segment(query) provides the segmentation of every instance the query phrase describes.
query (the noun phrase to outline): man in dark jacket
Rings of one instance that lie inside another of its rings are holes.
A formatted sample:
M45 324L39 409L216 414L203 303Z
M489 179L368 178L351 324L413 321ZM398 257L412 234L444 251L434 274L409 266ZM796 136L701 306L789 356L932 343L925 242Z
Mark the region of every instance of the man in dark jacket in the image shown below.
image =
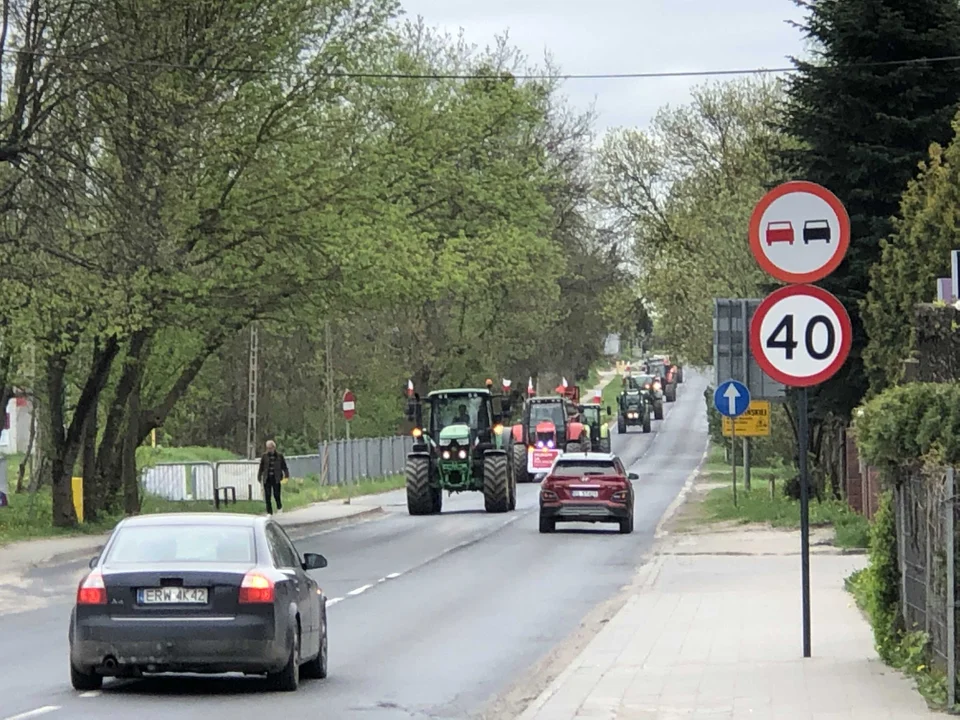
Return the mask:
M271 499L275 499L278 513L282 513L281 484L283 479L289 478L289 471L284 456L276 450L276 444L272 439L266 442L266 453L261 457L258 475L258 480L262 484L267 513L273 515Z

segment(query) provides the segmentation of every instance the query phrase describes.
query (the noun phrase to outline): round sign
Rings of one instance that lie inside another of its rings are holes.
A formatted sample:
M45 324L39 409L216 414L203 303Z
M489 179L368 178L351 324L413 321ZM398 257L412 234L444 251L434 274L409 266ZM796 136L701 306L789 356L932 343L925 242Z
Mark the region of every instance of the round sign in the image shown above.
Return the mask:
M852 341L852 328L850 319L844 307L836 297L819 287L807 285L798 285L781 288L768 295L760 304L752 318L750 330L750 343L753 354L760 368L775 381L794 387L807 387L823 382L835 374L847 359Z
M350 390L346 390L343 395L342 406L344 418L349 422L354 417L355 411L355 396Z
M749 241L752 253L763 270L776 279L788 283L811 283L828 276L840 265L848 249L850 241L850 221L844 206L834 194L820 185L805 181L792 181L780 185L766 194L755 207L749 224Z

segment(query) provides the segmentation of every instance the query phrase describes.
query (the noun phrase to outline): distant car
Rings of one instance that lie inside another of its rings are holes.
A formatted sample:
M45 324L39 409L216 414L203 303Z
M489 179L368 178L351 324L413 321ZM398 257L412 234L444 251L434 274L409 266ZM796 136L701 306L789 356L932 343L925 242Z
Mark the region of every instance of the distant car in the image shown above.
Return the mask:
M617 523L621 533L632 533L634 526L634 489L631 481L640 479L638 475L626 471L619 457L611 453L568 453L559 457L541 484L540 497L539 529L542 534L555 532L557 522Z
M775 221L767 223L766 236L766 242L769 247L775 243L780 243L785 242L791 245L794 243L794 229L791 222L787 221Z
M100 688L104 677L138 677L146 673L265 674L275 690L296 691L300 677L327 677L327 598L307 572L327 566L324 556L307 552L302 558L283 529L269 517L219 513L174 513L127 518L118 524L101 553L90 562L91 571L80 582L69 628L71 682L76 690L87 691Z
M808 244L812 241L824 241L829 244L831 241L831 229L827 220L811 220L804 223L802 234L804 244Z

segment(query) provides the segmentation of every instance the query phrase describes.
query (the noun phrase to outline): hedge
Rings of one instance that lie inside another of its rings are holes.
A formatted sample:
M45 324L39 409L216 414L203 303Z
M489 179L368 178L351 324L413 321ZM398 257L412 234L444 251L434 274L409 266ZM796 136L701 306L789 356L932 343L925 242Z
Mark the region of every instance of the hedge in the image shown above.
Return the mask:
M920 380L934 382L960 381L960 314L960 310L952 306L940 304L920 304L915 307L914 337L915 345L919 358Z
M857 442L861 458L868 464L881 469L914 468L928 463L942 466L960 464L960 383L934 383L920 382L894 387L883 392L865 404L856 414L854 422Z

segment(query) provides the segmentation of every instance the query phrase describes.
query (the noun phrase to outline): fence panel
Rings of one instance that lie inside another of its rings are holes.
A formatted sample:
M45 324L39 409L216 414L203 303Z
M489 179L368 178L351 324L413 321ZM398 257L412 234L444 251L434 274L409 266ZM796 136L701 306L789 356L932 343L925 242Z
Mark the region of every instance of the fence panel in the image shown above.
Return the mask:
M385 437L342 440L319 443L318 454L286 457L291 477L300 478L315 476L322 478L325 463L327 471L325 482L330 485L349 484L403 473L407 454L412 449L413 439L408 436L391 436ZM213 500L215 487L234 486L238 500L263 500L263 494L258 478L259 460L231 460L214 463L203 462L187 463L162 463L143 470L141 477L143 489L147 493L175 501L200 500Z
M190 463L161 463L145 469L141 476L141 482L144 492L172 501L184 501L213 500L215 483L215 466L208 462L192 462Z

